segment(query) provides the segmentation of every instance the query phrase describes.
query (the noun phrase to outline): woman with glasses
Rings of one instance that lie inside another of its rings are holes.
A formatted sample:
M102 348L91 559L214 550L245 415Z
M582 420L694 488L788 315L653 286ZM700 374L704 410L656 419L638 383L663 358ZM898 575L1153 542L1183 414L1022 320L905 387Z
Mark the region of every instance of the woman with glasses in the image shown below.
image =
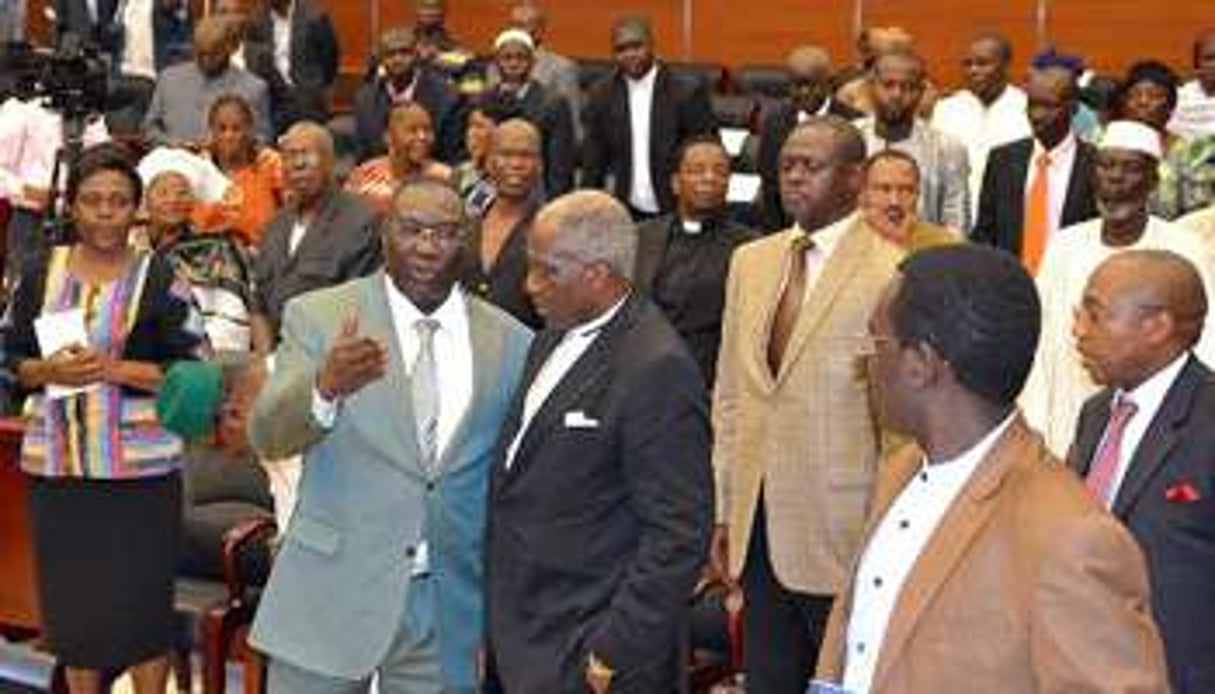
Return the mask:
M102 691L102 674L130 670L137 694L163 693L174 634L173 579L181 524L181 494L178 465L182 442L160 426L154 406L164 369L174 361L199 358L208 348L188 290L161 256L132 248L129 236L142 191L140 177L118 149L104 145L88 150L69 175L65 194L77 241L54 249L25 268L13 291L2 338L5 371L24 400L25 430L19 463L30 480L29 501L38 587L47 646L66 669L69 690L75 694Z

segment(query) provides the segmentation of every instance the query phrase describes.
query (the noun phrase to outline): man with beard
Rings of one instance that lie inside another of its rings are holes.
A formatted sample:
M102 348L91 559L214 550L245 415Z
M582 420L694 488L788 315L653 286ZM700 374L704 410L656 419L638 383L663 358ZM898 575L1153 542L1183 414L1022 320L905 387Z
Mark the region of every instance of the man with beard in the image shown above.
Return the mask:
M269 690L294 694L348 694L371 691L373 676L381 694L434 694L477 690L476 655L483 636L483 544L488 480L495 439L520 378L530 338L527 330L501 311L464 293L455 283L468 225L460 198L447 184L423 179L399 189L380 231L386 259L384 272L295 299L288 305L274 371L257 401L250 426L251 441L261 455L273 459L303 454L304 462L297 503L257 613L250 641L270 655Z
M626 17L617 21L612 28L612 47L617 65L616 70L593 88L588 98L585 116L584 171L583 186L602 187L610 176L614 178L614 195L628 206L635 219L649 218L674 210L674 195L670 188L674 153L680 144L693 135L715 133L716 125L705 84L674 73L655 59L653 37L649 21L640 17Z
M720 338L726 276L734 249L759 235L730 221L726 216L726 196L731 164L726 150L715 137L701 136L685 142L679 150L671 183L676 198L677 212L645 223L638 228L638 252L634 279L639 289L648 292L683 338L697 362L711 391L714 380Z
M969 164L966 149L952 137L941 132L917 115L917 110L924 92L926 75L922 58L911 52L893 52L878 56L873 66L872 89L875 116L857 121L857 126L864 135L870 155L888 147L905 151L915 158L921 173L920 215L923 219L964 232L970 228Z
M1149 215L1147 203L1157 181L1157 169L1162 147L1158 133L1150 127L1134 121L1114 121L1107 126L1096 158L1095 187L1100 217L1062 230L1047 248L1036 280L1043 303L1043 337L1021 401L1028 422L1043 433L1048 447L1058 456L1066 455L1083 402L1100 389L1085 370L1074 349L1069 349L1073 311L1080 305L1084 288L1095 268L1108 257L1128 249L1168 249L1191 261L1201 272L1211 295L1211 271L1215 258L1212 248L1190 230ZM1215 330L1207 329L1195 352L1208 363L1215 354Z
M865 223L872 229L891 242L912 252L928 247L958 243L963 239L947 228L919 220L917 212L919 193L919 170L914 158L898 150L883 150L869 158L865 166L865 178L861 196L861 208Z

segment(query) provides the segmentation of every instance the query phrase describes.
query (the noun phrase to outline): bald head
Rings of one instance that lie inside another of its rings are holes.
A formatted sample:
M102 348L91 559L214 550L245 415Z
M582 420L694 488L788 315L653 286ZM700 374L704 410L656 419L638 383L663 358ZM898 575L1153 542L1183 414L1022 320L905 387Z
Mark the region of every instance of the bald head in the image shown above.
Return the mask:
M499 199L519 203L534 199L541 187L543 166L542 161L541 137L537 128L529 121L517 118L502 122L492 132L487 167L490 179L494 184Z
M231 52L234 48L235 26L232 19L212 16L205 17L196 24L193 38L194 56L197 67L208 77L217 76L227 68Z
M831 59L826 50L818 46L812 45L803 45L797 47L790 52L786 61L789 71L795 75L819 74L823 73L830 74L831 68Z
M1110 283L1117 295L1131 297L1138 306L1145 308L1158 308L1171 316L1178 350L1187 349L1199 342L1208 307L1205 289L1200 274L1192 262L1173 252L1164 250L1131 250L1114 255L1098 268L1097 273L1107 273L1116 280Z
M541 137L538 129L529 121L522 118L512 118L501 123L495 128L491 137L491 145L492 151L498 151L505 148L516 150L522 150L532 154L539 155L541 150Z

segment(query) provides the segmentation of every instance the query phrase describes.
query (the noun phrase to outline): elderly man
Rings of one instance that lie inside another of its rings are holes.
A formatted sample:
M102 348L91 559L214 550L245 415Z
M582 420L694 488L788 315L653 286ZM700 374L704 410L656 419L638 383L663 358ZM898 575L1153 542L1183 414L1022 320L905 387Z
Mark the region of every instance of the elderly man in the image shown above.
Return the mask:
M1060 229L1091 219L1097 215L1092 176L1097 148L1075 136L1072 123L1080 100L1075 73L1062 65L1033 69L1027 84L1027 112L1033 136L991 150L979 198L978 217L971 236L975 241L995 246L1020 257L1031 272L1036 272L1048 243Z
M612 28L612 45L618 69L592 88L586 106L583 182L586 187L602 187L610 175L614 180L614 195L629 207L636 219L649 218L674 210L674 195L670 188L673 155L680 144L693 135L715 133L716 125L705 85L675 74L655 60L653 38L649 20L639 17L626 17L617 21Z
M497 193L480 216L469 245L462 280L470 290L502 308L530 327L539 328L542 323L525 288L528 262L527 241L542 200L541 134L533 124L523 119L510 119L498 125L493 131L487 163L489 180Z
M854 126L835 116L813 116L795 128L780 153L780 183L784 206L796 219L794 227L743 246L734 253L728 277L713 410L715 436L713 458L719 496L713 563L718 574L740 579L745 597L744 658L748 689L769 694L804 693L833 596L843 587L851 556L858 543L878 461L878 442L865 385L856 372L856 342L884 284L893 276L902 251L863 225L857 207L862 185L866 143Z
M520 29L509 29L500 33L494 41L493 61L498 70L499 82L488 91L484 99L497 101L505 107L515 111L535 125L541 133L544 191L548 198L555 198L573 188L576 151L573 126L574 116L569 103L562 97L533 78L532 74L535 63L535 45L530 34Z
M1084 405L1069 462L1082 475L1094 496L1128 526L1147 556L1152 588L1152 608L1164 639L1173 692L1183 694L1215 691L1215 664L1208 655L1215 651L1215 632L1207 627L1215 620L1215 602L1210 599L1215 582L1215 524L1184 521L1203 517L1215 508L1210 486L1215 477L1215 375L1192 353L1202 331L1208 307L1201 276L1188 261L1168 251L1127 251L1105 261L1090 278L1073 326L1078 348L1093 379L1106 388Z
M762 184L760 200L760 215L765 228L776 230L786 228L790 221L780 203L778 168L779 152L785 141L796 125L810 116L831 113L847 118L863 115L832 98L833 68L829 54L821 46L801 45L792 50L785 61L790 81L788 98L765 114L761 127L758 157L758 166Z
M947 226L962 232L970 229L969 163L966 149L957 141L918 117L916 111L924 91L925 79L924 65L921 57L909 52L893 52L880 55L875 59L872 80L872 91L875 109L874 116L858 121L857 126L864 135L870 154L889 148L906 151L916 160L921 172L920 216L927 221Z
M221 95L231 93L241 96L254 109L256 134L266 143L271 140L271 128L269 95L266 83L251 73L230 64L234 33L228 21L217 17L207 17L197 23L194 34L194 61L168 67L159 75L144 122L145 133L155 144L198 146L207 132L206 118L212 103Z
M1210 246L1191 231L1148 214L1148 198L1155 187L1162 144L1156 130L1134 121L1113 121L1107 128L1098 151L1095 176L1097 204L1102 217L1062 230L1046 250L1037 279L1043 305L1043 338L1021 401L1028 422L1044 434L1048 447L1057 455L1064 455L1071 440L1082 403L1100 389L1086 372L1078 355L1069 346L1072 314L1081 303L1084 287L1097 266L1112 254L1131 249L1164 249L1174 251L1194 263L1200 270L1208 287L1215 257ZM1215 355L1215 331L1209 330L1196 350L1206 360Z
M374 76L359 87L354 99L354 111L359 158L363 160L385 153L386 144L384 134L393 107L409 101L420 103L430 114L437 140L436 152L439 159L448 164L457 164L464 157L464 119L459 105L460 97L443 76L420 62L417 58L415 32L408 28L390 28L380 35L377 57L378 64Z
M476 658L483 634L482 559L487 483L496 436L521 375L530 334L509 316L458 289L455 279L468 225L460 198L442 182L420 181L401 188L381 229L386 270L338 287L315 292L290 303L273 373L258 399L249 430L258 452L273 459L302 453L304 462L298 501L257 614L250 640L271 656L269 691L295 694L368 692L374 674L381 694L472 692L477 688Z
M966 82L964 88L938 101L933 110L931 122L936 129L962 143L967 149L970 168L970 200L978 200L988 155L992 148L1027 137L1030 133L1030 124L1026 117L1026 93L1020 88L1009 83L1008 71L1012 58L1012 48L1007 38L998 34L982 34L971 42L962 61Z
M756 233L729 220L726 215L726 195L730 172L729 156L717 137L702 136L685 142L679 150L671 183L677 202L676 213L642 224L638 230L639 242L634 280L639 288L648 293L684 339L697 362L710 390L713 385L721 334L721 319L724 306L725 282L732 254L737 247L756 238Z
M949 229L919 220L917 212L920 183L918 166L911 156L899 150L887 149L873 155L866 161L864 185L861 195L861 208L865 223L889 241L911 252L934 246L961 242L962 237Z
M1032 279L1013 257L985 247L960 245L926 250L905 260L868 323L868 368L882 425L915 440L882 467L864 542L846 589L834 608L819 663L818 677L841 684L843 691L878 694L918 694L930 692L982 692L993 694L1168 691L1160 639L1149 614L1147 577L1142 557L1129 534L1098 507L1019 415L1014 401L1030 368L1039 334L1039 304Z
M281 147L289 204L268 223L254 267L255 280L254 313L251 320L254 349L267 352L276 344L283 311L288 300L302 293L339 284L372 272L381 264L380 243L374 211L358 197L338 189L333 172L334 154L332 137L324 127L309 121L292 126L282 138Z
M526 375L502 431L491 478L488 547L488 658L506 692L666 692L676 688L681 666L678 646L691 592L707 556L713 499L706 392L694 361L660 311L631 285L637 236L626 208L603 192L581 191L560 198L541 210L529 239L528 291L547 326L533 344Z

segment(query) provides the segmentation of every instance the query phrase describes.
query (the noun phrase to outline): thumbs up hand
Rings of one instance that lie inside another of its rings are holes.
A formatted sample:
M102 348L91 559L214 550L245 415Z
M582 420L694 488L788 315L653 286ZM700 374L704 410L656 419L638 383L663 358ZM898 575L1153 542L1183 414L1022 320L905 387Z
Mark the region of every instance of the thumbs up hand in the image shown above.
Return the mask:
M388 351L381 343L372 338L359 335L358 315L352 312L346 315L317 378L317 389L323 398L330 401L346 397L385 375L388 361Z

